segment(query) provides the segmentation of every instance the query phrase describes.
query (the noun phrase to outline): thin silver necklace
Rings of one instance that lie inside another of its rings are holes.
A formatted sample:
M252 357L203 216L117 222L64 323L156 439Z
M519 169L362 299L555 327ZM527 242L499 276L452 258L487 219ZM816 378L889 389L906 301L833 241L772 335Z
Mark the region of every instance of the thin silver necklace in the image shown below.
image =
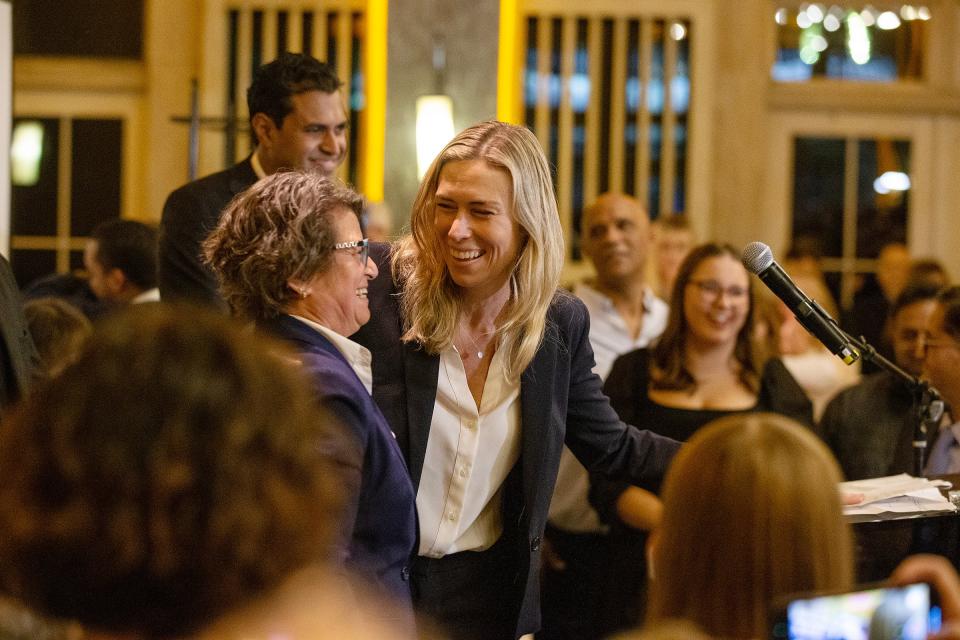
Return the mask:
M472 344L474 348L473 353L475 353L478 359L482 360L484 356L484 352L479 345L467 331L463 331L463 333L468 339ZM485 337L493 336L494 331L490 331L482 334L481 335Z

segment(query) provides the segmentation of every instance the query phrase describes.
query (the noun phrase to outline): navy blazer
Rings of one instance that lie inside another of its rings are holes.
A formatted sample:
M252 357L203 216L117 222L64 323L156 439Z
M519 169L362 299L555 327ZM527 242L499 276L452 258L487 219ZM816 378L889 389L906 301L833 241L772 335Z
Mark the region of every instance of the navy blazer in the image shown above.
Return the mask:
M258 180L249 157L232 167L186 184L171 193L164 204L161 220L158 247L158 284L163 301L184 300L227 308L219 294L215 276L200 260L201 243L218 224L223 210L236 195L244 191Z
M321 404L352 431L361 445L363 459L358 500L346 564L349 568L375 585L384 587L409 610L410 606L409 567L416 539L415 495L402 454L394 436L370 395L348 362L336 347L319 332L293 317L282 315L276 319L258 322L259 327L289 343L299 355L302 366L311 377L321 398Z
M516 597L517 636L537 631L540 625L539 580L541 542L558 469L562 447L565 443L587 469L623 478L642 486L658 485L669 463L680 443L621 423L602 392L602 380L592 372L595 359L588 339L589 317L582 301L558 291L550 307L545 335L536 355L521 376L521 454L517 472L510 474L504 488L504 534L514 545ZM378 262L379 276L367 287L373 319L352 338L373 351L373 396L395 432L408 464L415 488L419 485L435 402L439 368L439 354L430 354L415 344L401 343L401 320L389 260L389 246L374 243L370 255Z

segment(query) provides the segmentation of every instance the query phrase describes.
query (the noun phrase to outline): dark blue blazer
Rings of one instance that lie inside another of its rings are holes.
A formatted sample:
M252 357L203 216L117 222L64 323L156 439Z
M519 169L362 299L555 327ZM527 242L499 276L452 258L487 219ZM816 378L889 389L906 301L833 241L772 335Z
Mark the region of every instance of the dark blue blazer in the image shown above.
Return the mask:
M557 293L549 310L546 333L536 355L521 376L521 455L517 470L508 477L504 489L504 534L513 546L515 564L508 569L514 573L516 592L517 636L537 631L540 625L539 596L540 548L564 443L588 469L627 480L641 486L656 487L680 444L673 440L621 423L602 391L602 380L592 372L594 357L588 338L589 314L581 301L567 294ZM440 355L430 354L416 344L402 344L400 314L389 262L389 246L374 244L370 254L378 263L379 275L368 287L372 319L353 338L373 351L373 396L396 434L405 455L415 488L421 476L436 396Z
M304 370L310 375L321 398L321 404L352 431L361 445L363 457L360 488L347 561L348 567L377 586L384 587L406 607L410 607L409 567L416 540L415 494L401 451L390 428L357 375L337 348L319 332L293 317L283 314L274 320L258 322L259 327L289 343L299 355Z

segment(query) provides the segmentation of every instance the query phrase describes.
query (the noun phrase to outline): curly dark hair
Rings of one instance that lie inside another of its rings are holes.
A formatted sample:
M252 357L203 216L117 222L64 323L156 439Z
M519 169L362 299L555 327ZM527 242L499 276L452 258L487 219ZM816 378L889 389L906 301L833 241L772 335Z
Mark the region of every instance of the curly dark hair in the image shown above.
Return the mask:
M154 305L134 308L102 323L78 361L38 389L0 433L0 559L2 588L43 613L78 620L91 628L155 638L177 637L195 631L235 607L281 583L290 573L331 556L343 503L335 466L343 434L318 411L309 387L280 346L269 343L208 312Z
M332 260L335 245L333 211L344 208L360 218L363 204L362 197L338 180L312 173L291 171L275 173L258 182L234 198L224 211L217 226L202 244L203 258L217 277L221 294L235 314L254 320L276 317L295 295L287 282L294 278L308 279L324 271Z
M278 128L282 128L284 119L292 110L291 96L310 91L320 91L324 93L335 93L343 84L331 66L306 54L285 52L274 60L258 68L247 91L248 114L251 120L256 113L263 113L269 117Z

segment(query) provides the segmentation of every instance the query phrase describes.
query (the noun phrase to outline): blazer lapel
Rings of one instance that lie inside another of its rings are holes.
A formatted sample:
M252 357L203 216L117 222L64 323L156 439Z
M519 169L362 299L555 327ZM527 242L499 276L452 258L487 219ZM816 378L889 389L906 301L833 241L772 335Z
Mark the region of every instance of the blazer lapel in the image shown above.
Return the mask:
M415 491L417 490L422 472L436 397L439 368L439 356L431 356L420 345L404 344L406 364L404 370L407 394L408 446L408 465Z

